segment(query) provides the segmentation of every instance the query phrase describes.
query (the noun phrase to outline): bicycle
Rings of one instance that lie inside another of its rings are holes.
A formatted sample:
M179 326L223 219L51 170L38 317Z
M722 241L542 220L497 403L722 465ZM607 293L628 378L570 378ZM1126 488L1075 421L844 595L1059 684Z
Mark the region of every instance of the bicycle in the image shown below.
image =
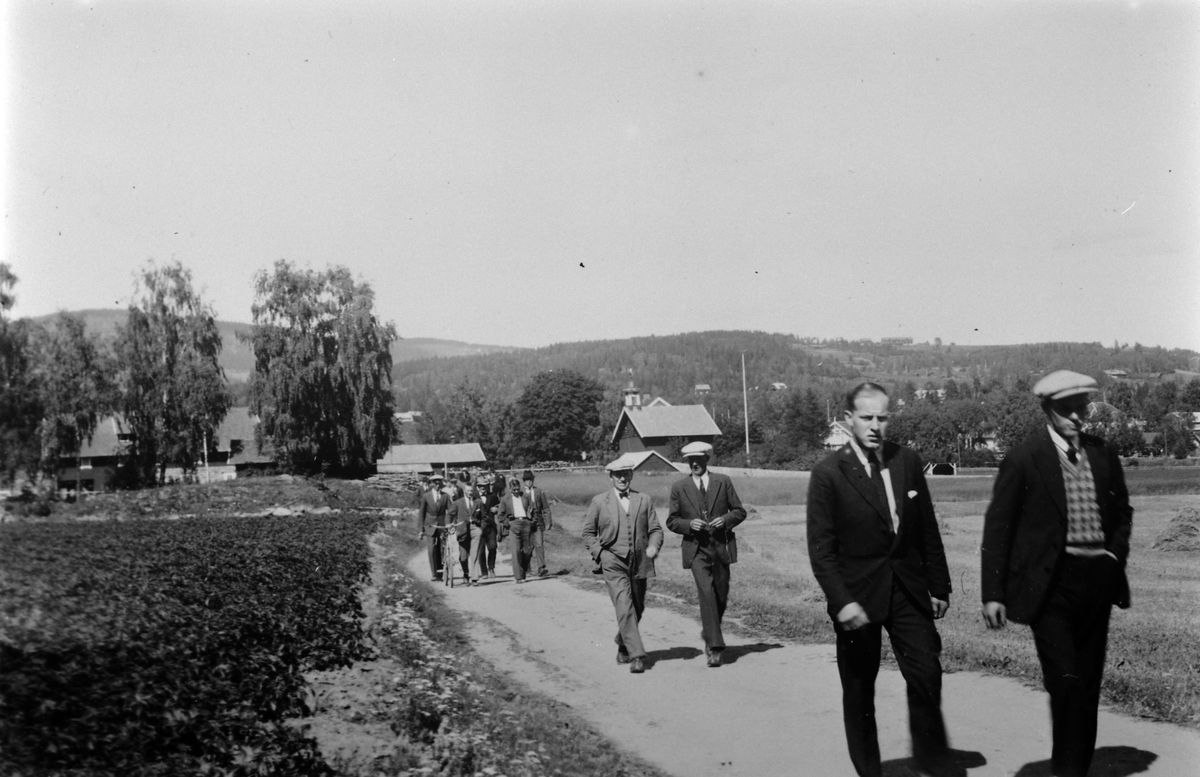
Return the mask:
M454 570L459 564L459 546L456 528L461 522L438 526L436 530L442 534L442 546L443 568L442 582L445 586L453 588Z

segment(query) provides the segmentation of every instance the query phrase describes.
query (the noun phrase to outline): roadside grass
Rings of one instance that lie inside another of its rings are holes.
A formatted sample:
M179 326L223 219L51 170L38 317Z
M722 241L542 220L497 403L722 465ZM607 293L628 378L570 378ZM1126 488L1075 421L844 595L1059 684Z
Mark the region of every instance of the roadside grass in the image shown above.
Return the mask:
M1186 507L1200 507L1195 477L1180 478L1192 469L1174 469L1172 480L1144 479L1138 470L1128 472L1132 491L1165 487L1186 494L1134 496L1134 528L1129 566L1133 605L1130 610L1113 609L1103 699L1125 712L1200 729L1200 579L1200 552L1162 552L1149 550L1151 542L1177 512ZM762 505L744 497L751 514L738 530L739 561L734 568L728 620L760 635L809 643L831 643L833 636L823 594L813 578L807 555L805 513L802 495L798 505ZM944 642L943 662L947 671L980 671L1015 678L1040 688L1041 674L1029 628L1014 624L999 632L989 632L980 619L978 547L991 484L990 478L979 478L980 485L946 478L930 480L954 586L949 614L938 625ZM584 509L564 505L554 514L558 527L548 535L549 565L584 579L594 578L579 532ZM677 599L690 609L697 606L691 572L681 568L680 536L667 531L651 590ZM645 485L648 478L635 481L635 489ZM665 507L658 512L665 529ZM751 479L736 482L740 491Z

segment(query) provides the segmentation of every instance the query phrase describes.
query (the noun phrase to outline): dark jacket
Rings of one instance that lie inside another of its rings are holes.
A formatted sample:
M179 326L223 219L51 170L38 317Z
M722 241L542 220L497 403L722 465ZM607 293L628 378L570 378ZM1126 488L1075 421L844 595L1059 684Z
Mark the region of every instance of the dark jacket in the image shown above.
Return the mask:
M435 535L437 526L444 526L446 522L446 515L450 500L448 496L436 489L431 489L421 496L418 508L418 524L419 532L423 535L431 537Z
M1058 452L1047 427L1008 453L1000 467L985 517L981 554L981 600L1005 603L1007 619L1021 623L1037 622L1055 570L1064 552L1068 525L1065 486ZM1086 453L1093 477L1105 538L1105 549L1114 554L1120 567L1120 581L1114 589L1113 603L1124 609L1131 605L1126 569L1133 514L1117 449L1098 438L1084 433L1080 438L1080 449Z
M723 563L731 564L737 561L736 536L732 530L746 518L746 513L729 476L708 471L709 484L706 490L708 520L724 516L724 527L715 531L704 530L694 533L690 524L693 519L703 519L700 492L690 475L674 482L670 490L667 526L671 531L682 535L682 563L684 569L689 569L696 554L700 549L712 549Z
M887 441L882 446L882 462L890 477L899 521L899 531L895 533L885 496L880 492L849 443L822 460L812 471L807 498L807 529L808 549L813 573L826 596L829 614L834 616L849 603L858 602L872 622L884 621L890 610L892 581L897 579L916 608L932 617L931 596L948 602L951 586L946 558L920 456L913 451Z

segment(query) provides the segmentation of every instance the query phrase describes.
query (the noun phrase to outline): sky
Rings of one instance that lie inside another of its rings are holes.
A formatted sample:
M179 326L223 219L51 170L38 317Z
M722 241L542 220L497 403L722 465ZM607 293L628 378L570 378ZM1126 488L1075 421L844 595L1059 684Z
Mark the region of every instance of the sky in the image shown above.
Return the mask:
M302 268L347 267L376 292L376 311L402 335L519 346L721 329L750 329L826 338L909 337L963 344L1076 341L1200 348L1200 2L856 2L844 0L382 2L226 0L16 1L3 4L3 258L17 276L15 317L128 305L146 262L181 262L220 319L250 323L254 278L282 258Z

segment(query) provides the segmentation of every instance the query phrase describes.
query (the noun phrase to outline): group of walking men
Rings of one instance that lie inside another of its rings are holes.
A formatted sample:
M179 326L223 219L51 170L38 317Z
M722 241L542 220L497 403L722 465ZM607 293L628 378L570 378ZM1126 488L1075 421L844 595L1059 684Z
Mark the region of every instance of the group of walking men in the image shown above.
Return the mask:
M484 579L496 579L497 548L509 537L515 583L523 583L532 573L542 577L548 575L545 557L545 533L554 526L550 504L543 490L535 486L533 471L525 470L520 480L514 477L507 482L493 471L481 473L473 484L471 472L464 470L457 474L456 482L448 482L441 473L422 478L418 501L418 536L425 540L433 581L441 581L444 574L454 574L454 569L443 569L444 545L452 529L458 549L457 556L465 583L478 587Z
M1133 514L1116 448L1082 430L1095 380L1065 369L1047 375L1034 386L1047 426L1008 453L1000 467L985 519L981 556L982 615L988 628L1001 629L1009 620L1030 625L1050 700L1052 736L1051 771L1057 777L1086 777L1094 752L1100 691L1111 606L1129 607L1129 589L1125 569ZM886 439L890 400L884 387L865 382L848 393L844 414L852 439L812 469L807 500L807 542L813 574L825 595L836 638L836 659L842 687L844 725L851 762L859 775L878 777L882 773L874 700L884 629L906 684L913 755L918 775L954 774L941 706L941 639L935 624L950 608L951 578L920 455ZM616 661L641 674L648 658L639 630L647 589L664 536L650 498L632 489L633 459L623 455L606 467L613 487L592 499L584 520L583 537L597 573L603 575L617 616ZM682 535L682 560L697 585L707 666L720 667L725 644L721 630L737 548L733 529L747 516L729 477L707 471L712 449L707 443L690 443L682 451L690 473L671 485L667 529Z

